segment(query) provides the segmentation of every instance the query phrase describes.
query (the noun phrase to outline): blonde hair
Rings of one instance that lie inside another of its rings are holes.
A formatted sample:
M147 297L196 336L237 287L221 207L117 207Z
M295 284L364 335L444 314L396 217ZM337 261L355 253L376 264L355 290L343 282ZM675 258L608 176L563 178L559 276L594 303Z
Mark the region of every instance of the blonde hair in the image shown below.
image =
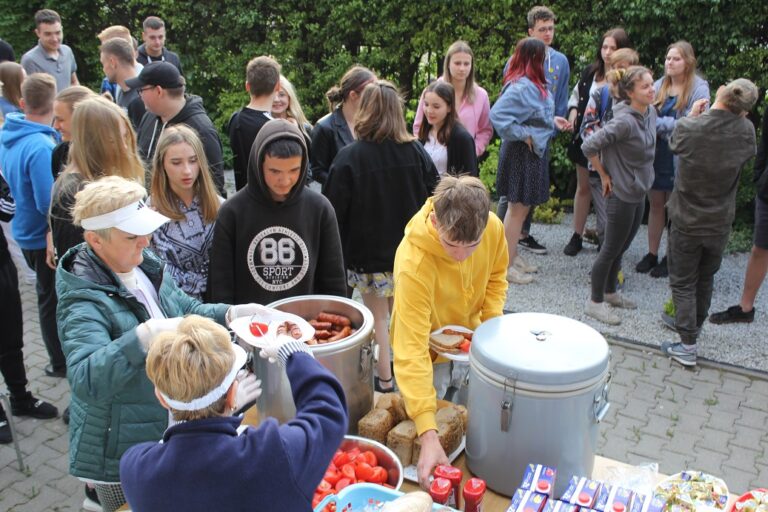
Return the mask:
M635 85L645 74L651 75L651 71L642 66L631 66L625 69L619 69L613 70L606 74L606 78L609 83L611 95L615 98L629 102L630 100L629 93L634 91Z
M487 226L490 207L490 197L486 188L478 178L466 175L455 177L448 175L442 178L436 187L432 198L436 217L443 235L456 242L466 243L478 241Z
M56 84L55 80L51 75L44 73L32 73L21 83L21 95L25 105L25 111L37 115L44 115L52 112L54 99L56 95Z
M666 53L675 48L680 54L686 66L682 91L678 96L674 106L674 110L683 111L688 105L693 89L697 67L697 60L692 45L686 41L681 40L669 45ZM672 85L672 79L665 74L663 78L658 92L654 104L657 108L661 108L667 99Z
M133 44L132 37L130 31L127 27L119 25L113 25L102 30L96 37L103 43L110 39L115 38L119 38Z
M403 111L404 107L404 100L394 84L385 80L376 80L365 87L362 94L359 109L355 116L354 125L355 132L359 140L368 140L380 143L385 140L390 139L397 143L407 143L416 139L407 129Z
M717 99L731 112L737 115L750 111L754 106L758 97L758 87L748 79L740 78L727 83L718 95Z
M72 86L58 93L54 101L65 104L66 104L71 111L73 111L75 106L80 102L86 99L98 96L93 91L86 87L79 85L75 86Z
M91 181L103 176L114 175L144 183L145 169L137 152L135 133L126 114L120 107L104 98L97 96L80 101L75 106L72 119L72 134L69 159L69 164L65 171L79 172L86 180ZM125 129L127 139L123 141L120 131L121 124Z
M81 226L82 220L112 212L146 197L146 190L140 183L117 176L106 176L100 179L88 183L75 196L75 203L72 209L72 218L74 226ZM103 239L110 239L111 228L92 230Z
M465 53L471 56L472 63L470 71L465 81L465 85L462 99L466 99L470 103L474 103L474 86L475 82L474 71L474 54L467 42L459 40L451 44L446 53L443 65L443 74L446 81L452 85L453 78L450 71L450 64L452 56L457 53Z
M235 358L231 340L227 330L210 319L191 314L180 322L176 332L164 332L156 336L148 352L146 360L146 371L149 378L159 391L172 399L187 402L205 395L220 385L232 368ZM227 392L220 399L204 409L189 411L170 410L176 421L186 421L225 415Z
M300 103L294 87L290 81L284 76L280 74L280 85L282 90L285 91L289 99L289 103L286 112L287 117L295 120L300 128L303 130L305 125L309 123L308 122Z
M639 65L639 54L634 49L628 48L621 48L614 51L608 58L608 65L612 68L621 63L626 63L630 66Z
M182 220L186 217L179 208L178 197L172 189L164 165L164 159L169 148L178 144L188 144L193 150L197 159L199 170L197 178L194 184L194 193L199 200L203 219L207 223L213 223L217 218L219 207L219 199L210 172L207 160L201 140L195 131L186 125L180 124L165 128L159 139L153 159L151 189L151 197L152 205L157 211L173 220Z

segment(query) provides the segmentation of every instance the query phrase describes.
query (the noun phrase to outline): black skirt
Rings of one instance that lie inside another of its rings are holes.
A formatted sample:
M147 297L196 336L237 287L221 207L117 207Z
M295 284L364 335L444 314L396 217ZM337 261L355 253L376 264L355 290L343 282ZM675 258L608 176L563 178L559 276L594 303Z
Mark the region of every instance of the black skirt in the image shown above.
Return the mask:
M503 141L500 149L496 185L497 191L500 196L506 196L509 203L521 203L528 206L532 206L544 203L549 199L549 177L545 159L537 156L534 152L530 150L525 142L516 141L512 142Z

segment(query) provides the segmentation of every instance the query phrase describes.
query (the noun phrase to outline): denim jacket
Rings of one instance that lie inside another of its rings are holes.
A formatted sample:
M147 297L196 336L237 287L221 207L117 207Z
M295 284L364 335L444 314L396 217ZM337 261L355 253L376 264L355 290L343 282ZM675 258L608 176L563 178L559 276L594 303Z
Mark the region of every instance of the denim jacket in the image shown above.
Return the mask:
M504 88L499 98L492 107L490 117L495 130L503 140L514 141L526 141L529 135L533 142L533 149L536 155L543 158L549 140L554 132L554 103L551 94L547 93L543 98L541 92L532 81L524 76L515 81L508 83Z

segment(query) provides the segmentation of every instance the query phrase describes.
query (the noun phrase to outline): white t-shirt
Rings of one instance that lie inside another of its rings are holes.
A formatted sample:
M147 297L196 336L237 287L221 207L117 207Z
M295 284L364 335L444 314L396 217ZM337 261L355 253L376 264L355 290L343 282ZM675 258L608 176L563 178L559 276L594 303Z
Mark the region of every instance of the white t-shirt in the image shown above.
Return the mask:
M118 278L122 281L125 286L147 309L153 319L166 318L159 304L159 298L155 289L151 282L144 272L138 266L134 270L128 273L117 273Z
M430 156L440 176L442 176L447 170L448 161L447 146L440 144L434 136L430 133L427 141L424 145L425 149Z

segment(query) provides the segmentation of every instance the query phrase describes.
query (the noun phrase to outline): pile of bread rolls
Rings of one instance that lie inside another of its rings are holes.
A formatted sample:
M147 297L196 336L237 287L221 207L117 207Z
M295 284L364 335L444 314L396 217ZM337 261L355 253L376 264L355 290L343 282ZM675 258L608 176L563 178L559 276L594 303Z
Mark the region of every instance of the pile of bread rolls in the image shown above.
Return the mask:
M418 463L421 446L414 422L407 418L402 397L396 393L387 393L380 396L374 408L358 422L358 435L375 440L387 446L395 452L404 466ZM468 411L463 405L448 404L438 409L436 413L439 440L446 454L451 454L458 448L466 431L468 416Z

